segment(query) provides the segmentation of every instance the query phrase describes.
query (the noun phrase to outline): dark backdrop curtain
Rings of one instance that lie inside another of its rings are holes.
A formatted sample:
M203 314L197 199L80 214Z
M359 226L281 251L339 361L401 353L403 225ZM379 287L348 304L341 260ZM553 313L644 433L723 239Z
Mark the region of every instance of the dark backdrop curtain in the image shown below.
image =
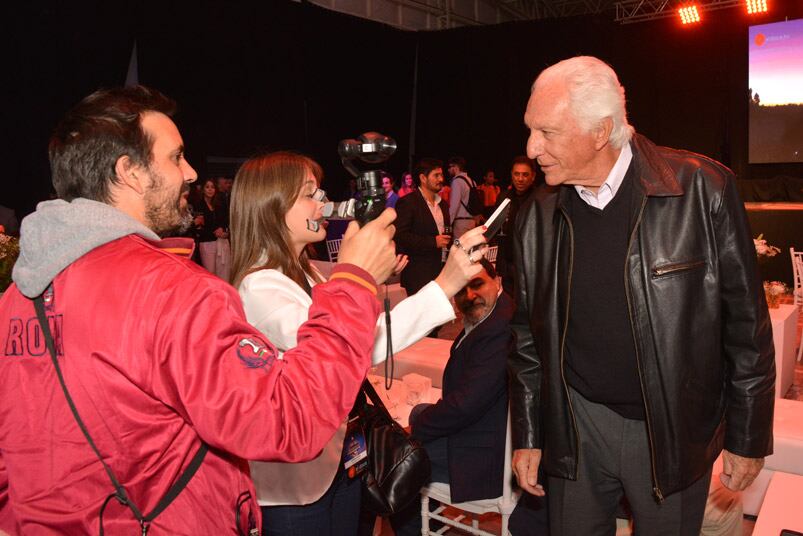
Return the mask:
M141 0L137 2L36 3L8 8L3 61L3 118L12 143L2 144L6 188L1 203L28 211L50 191L46 144L53 125L70 106L98 87L123 84L133 43L138 43L140 80L176 98L180 107L177 121L184 136L190 161L204 177L207 156L248 156L260 150L286 148L306 152L324 164L328 190L343 190L348 177L336 153L337 141L374 129L397 138L399 152L384 166L397 177L408 167L409 154L445 157L455 154L465 155L476 178L489 166L506 178L511 157L523 153L527 135L522 117L531 83L542 67L577 54L593 54L613 64L626 88L631 120L638 130L660 144L684 148L716 158L731 166L742 180L780 176L803 177L802 164L747 164L747 25L803 17L803 1L773 0L771 14L749 21L739 8L706 13L702 25L684 29L671 19L622 26L612 21L613 14L459 29L440 32L409 32L288 0L240 3ZM409 145L414 75L418 77L415 146Z
M396 173L401 172L408 146L415 35L304 4L281 2L212 4L198 7L193 1L174 5L169 17L181 22L175 25L153 17L143 21L138 40L141 83L160 88L178 100L182 108L178 120L192 162L203 175L205 155L248 156L264 150L291 149L309 153L322 164L327 175L326 187L340 191L348 180L337 154L337 142L373 129L394 137L400 148L387 166ZM147 10L157 10L163 2L150 1Z
M2 97L2 121L6 142L2 144L3 191L0 203L24 214L33 210L36 202L48 198L52 189L47 154L47 143L54 125L73 104L99 87L119 86L123 84L134 38L133 23L134 10L128 2L85 1L81 2L17 2L4 7L3 40L0 45L0 64L3 70Z

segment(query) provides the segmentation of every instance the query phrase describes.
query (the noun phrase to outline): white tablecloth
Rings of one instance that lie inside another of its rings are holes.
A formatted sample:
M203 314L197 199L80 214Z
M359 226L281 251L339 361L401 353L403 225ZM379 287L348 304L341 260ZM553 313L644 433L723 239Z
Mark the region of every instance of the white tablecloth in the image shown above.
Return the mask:
M779 536L782 529L788 529L803 533L803 509L800 504L801 494L803 487L803 476L780 472L776 472L772 477L766 496L752 533L753 536Z
M772 324L776 367L776 398L783 398L793 383L794 379L796 361L795 346L797 314L797 308L793 305L780 305L779 308L769 310Z
M742 492L743 508L745 514L752 515L757 515L762 506L771 479L774 473L782 472L803 475L803 401L776 399L773 425L774 453L765 459L765 465L758 476L750 486ZM722 471L722 456L715 461L713 473L715 479Z
M431 379L433 387L441 388L443 372L448 361L451 346L454 341L427 337L394 355L395 363L393 378L401 378L408 373L418 373ZM381 363L372 369L373 374L384 375L385 364Z
M407 427L409 423L409 416L414 406L407 404L406 397L407 394L405 386L401 379L394 379L390 391L385 390L385 380L384 376L368 374L368 378L375 390L380 396L391 416L403 427ZM429 389L428 397L420 403L436 403L441 397L442 393L441 389L433 387Z

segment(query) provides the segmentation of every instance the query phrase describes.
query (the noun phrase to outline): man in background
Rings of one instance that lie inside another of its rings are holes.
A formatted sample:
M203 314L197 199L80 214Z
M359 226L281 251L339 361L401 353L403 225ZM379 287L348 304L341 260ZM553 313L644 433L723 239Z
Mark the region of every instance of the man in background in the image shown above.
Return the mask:
M502 280L502 285L506 292L513 294L516 269L513 259L513 234L514 226L520 207L529 196L533 188L535 175L533 161L524 155L513 158L511 169L511 187L502 193L497 200L497 205L507 198L511 199L509 211L503 224L502 231L498 236L497 270Z
M464 329L454 341L443 375L443 398L434 404L419 404L413 408L409 420L412 437L421 441L428 453L432 468L432 482L449 483L451 500L456 503L497 497L502 494L507 416L507 357L512 345L512 333L509 325L513 312L513 302L502 290L492 264L483 257L480 261L484 269L455 296L455 302L463 317ZM420 504L416 501L405 510L390 519L397 536L414 536L421 533Z
M454 236L459 237L467 231L475 227L478 223L477 218L481 216L480 212L472 214L470 206L470 193L472 188L476 188L475 182L468 176L465 158L458 156L450 158L448 162L448 172L451 179L451 191L449 197L449 213L453 228Z
M400 283L410 297L432 280L440 273L452 240L452 235L445 232L450 224L449 214L446 204L438 195L443 186L444 180L441 161L430 158L423 158L414 168L414 176L418 184L418 190L399 199L395 206L397 215L395 240L400 253L407 254L409 259L407 267L401 272Z

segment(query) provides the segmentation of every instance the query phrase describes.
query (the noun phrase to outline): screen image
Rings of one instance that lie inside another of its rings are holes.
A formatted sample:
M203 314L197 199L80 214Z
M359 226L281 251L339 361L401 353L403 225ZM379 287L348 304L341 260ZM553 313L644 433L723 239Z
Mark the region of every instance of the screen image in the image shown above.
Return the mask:
M749 27L749 163L762 163L803 162L803 19L787 21Z

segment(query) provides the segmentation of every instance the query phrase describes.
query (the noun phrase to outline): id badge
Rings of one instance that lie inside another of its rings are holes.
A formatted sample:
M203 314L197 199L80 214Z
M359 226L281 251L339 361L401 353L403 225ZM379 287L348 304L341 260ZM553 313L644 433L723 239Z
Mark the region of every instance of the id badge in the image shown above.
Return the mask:
M343 451L343 463L349 478L354 478L361 474L367 467L367 449L365 436L360 422L359 417L354 417L348 422Z

